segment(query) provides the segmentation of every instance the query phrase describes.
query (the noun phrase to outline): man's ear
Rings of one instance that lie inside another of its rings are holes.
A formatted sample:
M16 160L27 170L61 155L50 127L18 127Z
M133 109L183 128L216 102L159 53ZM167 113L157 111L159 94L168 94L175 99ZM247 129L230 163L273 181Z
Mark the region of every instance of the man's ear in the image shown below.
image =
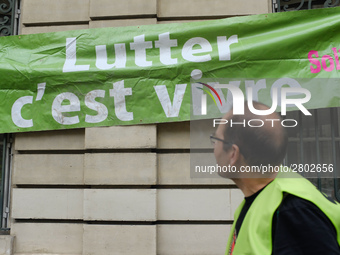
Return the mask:
M240 150L238 146L239 145L233 144L231 149L229 150L231 150L230 159L230 165L234 166L241 158L242 154L241 156Z

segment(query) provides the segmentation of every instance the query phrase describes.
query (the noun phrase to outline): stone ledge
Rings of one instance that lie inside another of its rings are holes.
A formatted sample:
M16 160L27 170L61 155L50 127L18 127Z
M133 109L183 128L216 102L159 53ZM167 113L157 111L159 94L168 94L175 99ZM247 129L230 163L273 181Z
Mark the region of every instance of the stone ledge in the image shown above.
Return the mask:
M15 237L10 235L0 235L0 255L12 255L13 253L14 241Z

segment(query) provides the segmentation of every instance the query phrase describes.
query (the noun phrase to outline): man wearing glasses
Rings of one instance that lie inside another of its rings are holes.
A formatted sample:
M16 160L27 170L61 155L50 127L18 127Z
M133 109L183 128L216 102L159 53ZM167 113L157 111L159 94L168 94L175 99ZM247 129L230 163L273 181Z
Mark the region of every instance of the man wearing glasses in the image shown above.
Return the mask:
M232 110L223 117L229 122L219 125L215 133L210 138L214 146L214 154L218 165L236 169L236 173L220 172L220 176L232 179L244 194L245 198L235 213L235 220L230 233L226 254L239 255L243 254L262 255L276 254L280 255L311 254L340 255L340 205L327 199L307 180L295 173L284 173L280 166L286 154L288 140L286 131L279 121L268 122L267 119L281 119L277 113L261 116L251 113L246 102L244 115L233 115ZM246 123L253 119L262 120L263 126L254 127L247 125L230 125L230 123ZM270 109L265 105L257 102L252 102L257 111ZM265 166L269 169L279 169L279 171L248 171L252 169L260 169Z

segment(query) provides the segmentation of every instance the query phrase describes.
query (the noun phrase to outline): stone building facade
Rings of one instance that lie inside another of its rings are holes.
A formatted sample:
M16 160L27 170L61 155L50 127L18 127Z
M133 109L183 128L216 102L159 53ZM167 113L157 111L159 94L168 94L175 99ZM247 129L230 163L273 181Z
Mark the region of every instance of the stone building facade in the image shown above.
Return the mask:
M189 170L190 158L190 126L188 122L178 122L147 125L106 127L23 133L13 134L13 151L9 235L0 238L1 254L21 254L114 255L118 254L135 255L176 255L223 254L235 209L243 197L230 180L218 179L191 179ZM240 15L248 15L272 12L272 2L268 0L248 1L242 0L79 0L23 0L20 4L20 34L29 34L105 27L132 26L224 18Z

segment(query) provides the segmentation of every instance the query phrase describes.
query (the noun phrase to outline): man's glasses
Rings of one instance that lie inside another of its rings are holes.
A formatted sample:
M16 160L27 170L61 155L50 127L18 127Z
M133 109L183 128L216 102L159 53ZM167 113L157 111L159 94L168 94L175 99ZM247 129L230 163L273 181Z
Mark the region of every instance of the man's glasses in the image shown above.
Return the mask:
M216 141L220 141L224 143L225 144L234 144L231 142L229 142L216 137L212 135L210 135L210 140L212 145L215 145Z

